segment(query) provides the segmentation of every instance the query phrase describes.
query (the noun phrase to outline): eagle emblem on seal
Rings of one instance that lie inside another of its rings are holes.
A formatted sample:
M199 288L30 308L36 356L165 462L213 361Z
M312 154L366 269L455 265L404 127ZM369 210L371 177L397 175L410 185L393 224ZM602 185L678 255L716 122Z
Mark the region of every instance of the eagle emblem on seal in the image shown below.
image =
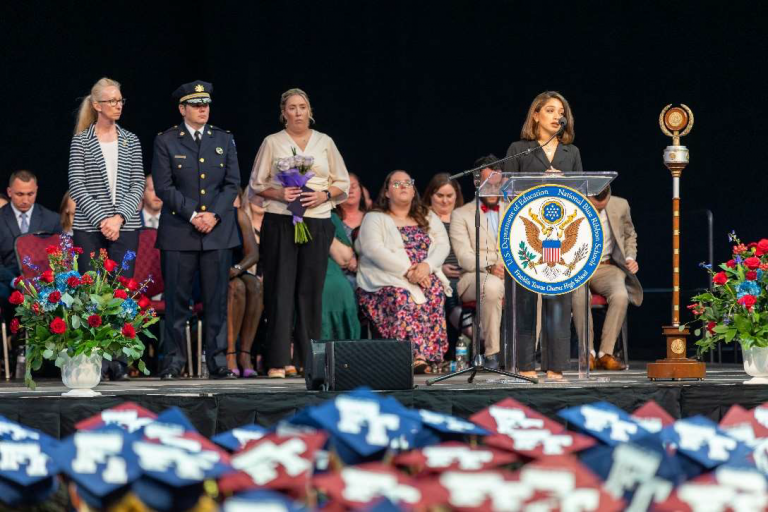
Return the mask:
M538 212L534 212L532 208L528 208L528 217L520 216L524 225L526 241L521 241L518 254L523 267L538 273L536 267L543 266L543 273L551 278L557 277L562 270L567 277L574 269L577 263L586 257L588 252L588 244L581 244L570 262L566 261L566 255L572 251L577 244L581 222L585 220L584 216L577 217L578 210L574 209L569 215L563 202L556 199L552 199L542 204Z

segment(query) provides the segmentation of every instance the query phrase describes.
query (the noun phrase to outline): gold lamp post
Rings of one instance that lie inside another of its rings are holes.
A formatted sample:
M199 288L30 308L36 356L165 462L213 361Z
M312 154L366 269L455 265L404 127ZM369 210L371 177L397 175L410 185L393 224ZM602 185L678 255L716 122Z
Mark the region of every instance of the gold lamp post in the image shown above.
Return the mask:
M663 109L658 120L663 133L672 138L672 145L665 148L664 155L664 164L671 172L673 180L672 209L672 248L672 282L673 286L672 305L672 325L663 326L663 333L666 338L667 357L647 365L647 375L651 380L662 379L704 379L706 368L704 363L686 357L687 342L686 338L690 333L687 328L680 329L680 180L683 170L689 162L689 150L680 144L680 138L690 133L694 123L694 117L690 108L683 104L679 107L671 108L671 104Z

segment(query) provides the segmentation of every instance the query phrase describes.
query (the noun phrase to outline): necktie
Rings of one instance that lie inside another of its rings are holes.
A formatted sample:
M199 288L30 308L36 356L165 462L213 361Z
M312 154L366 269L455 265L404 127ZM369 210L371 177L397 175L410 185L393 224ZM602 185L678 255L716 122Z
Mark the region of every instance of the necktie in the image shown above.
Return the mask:
M198 131L195 131L194 138L198 146L201 144L201 133L198 129Z
M22 234L26 234L27 233L29 229L29 225L27 219L27 213L25 213L27 212L21 213L21 219L20 230Z
M153 228L157 229L158 228L159 220L156 216L152 216L151 218L150 216L150 227Z
M493 206L490 207L486 205L481 203L480 208L481 206L481 211L484 213L488 213L489 211L493 211L498 212L499 210L499 205L497 204Z

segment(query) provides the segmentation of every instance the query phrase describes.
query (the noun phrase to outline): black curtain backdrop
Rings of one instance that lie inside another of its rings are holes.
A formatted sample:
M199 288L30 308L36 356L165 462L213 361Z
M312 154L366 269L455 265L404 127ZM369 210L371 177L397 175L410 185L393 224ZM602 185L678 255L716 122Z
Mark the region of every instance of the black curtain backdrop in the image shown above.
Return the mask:
M691 134L682 141L691 151L691 161L682 178L684 290L707 285L706 275L696 265L706 257L705 209L714 213L715 260L728 258L727 231L736 230L746 242L768 236L763 227L766 179L759 154L764 142L765 34L766 6L758 2L533 2L478 0L356 2L295 0L243 2L5 2L0 9L0 91L5 119L0 125L3 183L11 171L25 167L40 175L39 202L55 210L67 185L68 150L79 100L99 77L108 76L121 81L127 102L121 124L141 137L148 172L155 134L180 121L170 95L179 84L201 78L215 85L212 122L236 135L242 179L245 185L257 150L265 135L279 130L279 95L289 87L301 87L309 93L317 121L316 128L333 136L349 167L375 195L386 172L398 168L411 172L422 190L433 173L461 171L483 154L503 156L509 144L517 139L531 99L542 90L557 89L571 102L585 170L620 172L613 192L629 200L639 236L640 279L648 290L646 307L630 311L631 352L636 356L664 354L659 326L669 320L670 254L670 175L663 165L662 150L671 142L658 129L658 114L665 105L684 103L692 108L696 122ZM468 199L472 193L469 179L461 183Z

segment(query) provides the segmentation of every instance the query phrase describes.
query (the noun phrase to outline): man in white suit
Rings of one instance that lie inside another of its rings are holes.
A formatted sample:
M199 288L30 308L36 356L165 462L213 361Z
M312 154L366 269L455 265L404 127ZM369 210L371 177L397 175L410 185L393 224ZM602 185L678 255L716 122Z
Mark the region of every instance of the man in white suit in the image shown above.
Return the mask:
M591 311L589 317L589 325L590 367L608 370L624 370L624 365L612 354L626 315L628 304L639 306L643 299L643 290L636 275L639 269L637 261L637 235L631 218L629 205L625 199L611 195L610 185L599 194L588 199L599 212L604 231L604 252L601 262L589 282L590 291L605 296L608 306L601 336L599 353L594 353L594 337ZM572 306L574 322L579 338L583 337L584 321L584 293L576 292L572 298Z
M505 291L504 282L505 269L498 255L497 240L501 213L499 197L481 197L480 232L479 246L480 260L480 276L481 298L477 297L475 277L476 262L475 249L476 232L475 225L476 206L474 201L454 210L451 217L450 230L451 243L461 269L461 274L457 289L462 302L481 301L481 313L480 324L485 342L486 367L499 368L500 335L502 306ZM501 181L500 170L487 167L481 171L481 183L485 182L489 177ZM490 155L477 160L474 168L497 160L496 156Z

